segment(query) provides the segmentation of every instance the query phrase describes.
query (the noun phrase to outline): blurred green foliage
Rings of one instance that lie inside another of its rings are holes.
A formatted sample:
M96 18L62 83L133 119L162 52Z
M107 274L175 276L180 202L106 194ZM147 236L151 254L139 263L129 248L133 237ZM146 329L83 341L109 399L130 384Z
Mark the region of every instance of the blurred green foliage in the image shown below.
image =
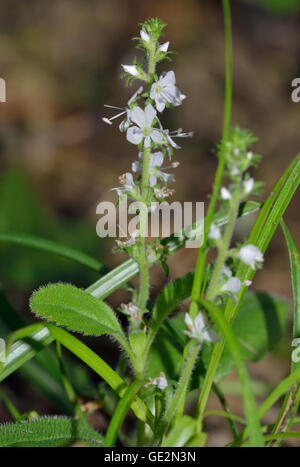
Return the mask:
M270 10L275 13L280 14L292 14L297 12L300 11L300 0L262 0L263 5L269 10ZM261 0L259 0L258 3L261 4Z
M25 170L21 167L13 167L6 170L0 180L0 232L7 232L28 233L52 240L73 247L97 257L99 253L100 242L91 223L86 220L61 219L48 209L47 204L41 200L35 191ZM97 278L96 274L71 261L46 253L16 246L11 246L0 243L1 262L0 267L0 277L12 286L18 286L23 289L35 287L43 283L59 279L63 281L74 282L85 284L92 282Z

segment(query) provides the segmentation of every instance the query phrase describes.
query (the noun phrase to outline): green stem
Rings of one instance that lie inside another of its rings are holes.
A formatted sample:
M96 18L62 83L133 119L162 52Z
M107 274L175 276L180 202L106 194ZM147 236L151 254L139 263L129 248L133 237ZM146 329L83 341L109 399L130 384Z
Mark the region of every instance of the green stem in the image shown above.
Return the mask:
M239 208L240 200L240 188L238 184L235 188L232 194L232 198L230 202L230 211L228 223L226 227L223 239L219 248L219 252L215 267L211 281L207 292L206 299L212 301L213 301L217 294L218 290L218 285L224 264L227 258L231 240L237 217Z
M172 400L162 421L155 434L152 445L157 447L166 430L168 429L177 413L178 408L180 407L182 403L185 399L188 386L193 369L199 353L200 347L197 343L189 354L186 360L179 383L178 387Z
M212 302L218 293L218 285L224 264L226 260L238 212L240 200L240 188L238 184L233 192L231 202L229 220L225 230L224 237L219 249L219 254L210 285L207 292L206 299ZM201 390L197 407L197 413L198 423L197 428L199 434L202 429L202 421L207 402L214 380L215 371L216 371L219 360L224 348L224 342L222 341L216 343L213 351L205 377Z
M231 23L230 0L223 0L223 4L225 31L225 67L226 71L224 113L222 146L220 154L219 162L215 178L212 196L208 210L205 223L203 245L200 247L196 265L191 297L191 303L189 312L192 317L195 317L197 313L197 306L195 302L200 296L201 286L206 259L206 253L207 249L206 244L217 202L224 172L225 166L225 157L226 143L229 137L231 116L232 94L232 40Z
M21 418L21 414L11 401L6 397L1 388L0 389L0 399L6 407L15 421L17 421Z
M139 256L138 260L140 272L140 285L138 303L139 308L144 312L148 298L149 292L149 268L147 259L146 244L145 240L146 234L147 223L148 209L147 200L148 202L149 184L149 170L150 148L144 148L143 167L142 196L142 202L140 203L139 224L139 237L138 246Z

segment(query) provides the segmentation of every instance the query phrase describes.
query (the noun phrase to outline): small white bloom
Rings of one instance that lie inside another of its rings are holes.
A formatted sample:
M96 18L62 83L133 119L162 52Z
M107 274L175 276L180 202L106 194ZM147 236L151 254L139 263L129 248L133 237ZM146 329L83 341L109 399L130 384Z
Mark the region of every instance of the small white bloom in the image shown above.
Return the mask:
M250 280L245 280L243 283L244 285L248 287L252 285L252 281Z
M125 315L130 316L130 318L134 321L138 320L141 316L141 311L139 307L133 303L131 302L127 303L129 304L121 304L121 310Z
M170 42L168 41L164 43L159 47L159 51L162 52L167 52L169 47Z
M225 276L229 278L232 277L232 272L230 268L225 265L224 265L222 269L222 274Z
M231 173L232 176L239 175L240 171L239 170L236 166L233 166L230 173Z
M254 187L254 180L253 178L249 178L249 179L244 181L243 184L243 186L245 194L250 194L252 191Z
M139 233L137 230L133 232L128 239L124 240L116 240L117 245L119 248L123 248L130 247L136 244L138 240Z
M164 372L160 372L160 376L153 379L154 378L149 377L149 381L143 386L147 387L150 385L152 385L157 386L160 390L164 390L168 387L168 383L165 375Z
M240 150L238 149L240 148L235 148L233 151L233 152L235 156L239 155Z
M235 295L239 293L241 289L242 285L241 280L237 277L230 277L227 282L223 285L221 289L223 292L227 292L230 294Z
M208 328L207 321L205 315L201 312L199 312L193 321L188 313L185 313L185 323L189 331L182 331L191 338L195 338L202 343L205 340L211 342L217 342L221 337L213 330Z
M248 152L246 156L249 161L251 161L253 156L253 152L249 151L251 152Z
M264 259L263 256L262 252L256 246L252 245L246 245L241 248L237 256L244 264L248 265L254 270L258 267L262 265Z
M141 30L140 33L141 39L148 43L150 42L150 38L148 34L145 31Z
M138 76L139 74L137 67L134 65L122 65L124 64L120 65L123 67L124 71L134 76Z
M219 227L214 223L212 223L210 227L210 232L209 230L208 238L215 240L221 238L221 231Z
M163 188L154 188L154 195L156 199L164 199L169 197L173 195L175 191L174 189L169 189L165 187L161 187ZM154 207L153 205L154 211L156 210L158 206L156 204Z
M135 184L133 179L133 175L131 173L127 172L119 177L119 180L122 186L121 187L113 188L111 189L117 191L117 194L120 196L125 193L132 192L133 192L135 188Z
M157 110L161 112L163 111L167 102L177 106L181 105L182 101L186 96L183 95L175 85L176 81L175 74L173 71L171 71L162 74L158 80L153 84L151 88L150 95L151 99L155 100Z
M163 139L162 131L156 128L152 128L153 121L156 117L156 111L152 105L148 104L143 111L140 107L136 106L130 111L130 120L138 126L130 126L127 131L127 140L133 144L139 145L144 139L144 147L150 147L152 139L154 143L161 143Z
M231 198L231 194L229 190L227 188L223 187L222 186L220 193L222 199L225 200L230 200Z

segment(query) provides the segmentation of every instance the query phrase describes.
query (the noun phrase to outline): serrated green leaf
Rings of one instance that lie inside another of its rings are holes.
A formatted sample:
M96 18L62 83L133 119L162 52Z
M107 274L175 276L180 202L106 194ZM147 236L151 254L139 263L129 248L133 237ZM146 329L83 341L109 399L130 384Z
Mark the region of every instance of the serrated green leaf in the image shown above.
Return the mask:
M77 420L65 417L44 417L26 421L23 421L13 424L0 425L0 447L52 447L65 446L75 441L80 440L85 442L89 445L95 447L101 447L103 444L103 437L89 426Z
M125 338L120 324L112 309L105 303L95 298L83 290L69 284L57 283L59 284L51 284L40 289L33 294L30 300L30 306L32 311L38 316L51 322L64 326L73 331L77 331L86 335L97 335L108 334L112 335L118 340L122 342Z

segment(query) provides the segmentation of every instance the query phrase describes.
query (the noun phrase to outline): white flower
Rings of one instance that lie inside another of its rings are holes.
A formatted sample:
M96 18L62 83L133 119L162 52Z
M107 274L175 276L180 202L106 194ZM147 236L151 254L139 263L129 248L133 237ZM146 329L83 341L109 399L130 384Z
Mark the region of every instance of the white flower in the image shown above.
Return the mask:
M251 160L253 156L253 151L252 153L251 151L247 153L246 156L248 160L248 161L252 161Z
M176 162L172 163L171 166L166 167L161 169L158 168L162 166L164 159L162 152L158 151L158 152L150 154L149 163L149 173L150 175L149 180L150 186L154 186L157 182L157 178L159 178L166 182L174 182L175 178L173 174L168 174L163 171L172 168L176 168L179 164ZM132 163L132 171L142 173L143 167L143 163L140 161L136 161ZM139 158L142 159L143 157L143 152L139 152Z
M227 282L223 285L221 289L223 292L227 292L230 294L235 295L239 293L241 289L242 285L241 280L237 277L230 277Z
M162 74L158 80L153 84L151 88L150 95L151 99L155 100L157 110L161 112L163 111L167 102L177 106L181 105L182 101L185 97L178 89L175 85L176 81L175 74L173 71L171 71Z
M120 130L122 131L126 131L130 124L130 110L129 108L131 104L135 101L138 95L142 93L143 89L143 86L140 86L138 89L128 101L127 106L128 107L121 107L109 105L104 105L105 107L118 110L119 111L117 114L110 118L105 117L101 119L106 123L110 125L112 125L112 120L113 120L125 114L127 114L126 119L121 122L120 126Z
M233 166L230 173L231 173L232 176L239 175L240 171L239 170L236 166Z
M129 316L134 321L138 320L141 316L141 311L139 307L131 302L127 303L129 304L121 304L121 312Z
M228 266L224 265L222 269L222 274L227 277L229 278L232 277L232 272L230 268Z
M152 384L157 386L160 390L164 390L167 388L168 384L165 374L162 372L161 372L159 377L154 378L151 382Z
M201 312L199 312L193 321L188 313L185 313L185 323L189 331L182 331L191 338L195 338L202 343L205 340L211 342L217 342L221 337L213 330L208 328L207 321L205 315Z
M148 43L150 42L150 38L148 34L145 31L141 30L140 33L141 39Z
M139 74L137 67L134 65L122 65L124 64L121 65L125 72L126 72L134 76L138 76Z
M125 193L129 192L133 192L135 188L135 184L133 179L133 175L131 173L127 172L119 177L119 180L122 186L121 187L113 188L111 189L117 191L117 194L120 196Z
M237 256L244 264L248 265L254 270L258 267L262 265L264 259L262 253L256 246L252 245L246 245L248 246L243 246L240 250Z
M222 199L225 200L230 200L231 198L231 194L229 190L227 188L223 187L222 186L220 193Z
M140 107L136 106L130 111L130 120L138 126L130 126L127 131L127 140L133 144L137 145L144 140L144 147L150 147L152 139L154 143L162 143L163 137L161 130L152 127L153 121L156 117L156 111L152 105L148 104L143 111Z
M138 240L139 234L138 230L135 230L130 236L128 239L124 240L116 240L116 242L119 248L123 248L130 247L136 244Z
M168 41L164 43L159 47L159 52L167 52L169 47L170 42Z
M209 230L208 238L215 240L219 239L221 236L221 231L219 227L214 223L212 223L210 227L210 232Z
M254 187L254 179L252 178L250 178L248 179L243 182L243 186L245 194L250 194Z

